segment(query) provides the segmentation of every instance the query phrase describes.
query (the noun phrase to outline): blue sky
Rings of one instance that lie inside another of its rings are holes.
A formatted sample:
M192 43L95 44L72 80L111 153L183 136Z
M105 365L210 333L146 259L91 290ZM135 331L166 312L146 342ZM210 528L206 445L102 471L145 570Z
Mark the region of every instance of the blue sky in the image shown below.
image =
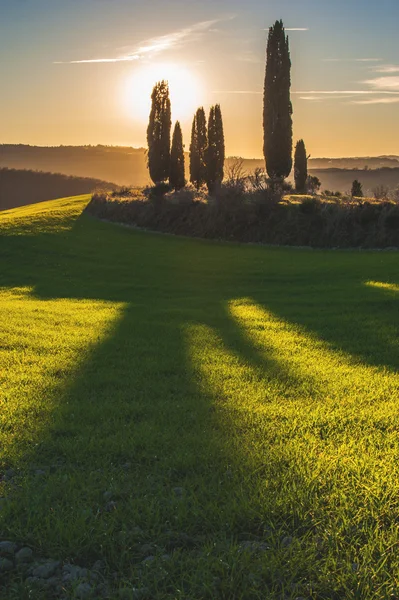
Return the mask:
M144 71L153 72L156 65L178 66L181 74L190 72L186 89L195 90L197 104L208 107L215 102L221 103L224 116L228 154L261 156L262 88L267 27L281 17L290 35L295 137L304 137L312 156L399 153L399 52L397 40L399 0L362 1L268 0L201 0L146 0L0 0L0 76L3 83L0 107L1 142L18 142L42 144L95 143L145 145L145 123L136 101ZM177 118L183 121L183 132L188 136L191 114L185 114L183 104Z

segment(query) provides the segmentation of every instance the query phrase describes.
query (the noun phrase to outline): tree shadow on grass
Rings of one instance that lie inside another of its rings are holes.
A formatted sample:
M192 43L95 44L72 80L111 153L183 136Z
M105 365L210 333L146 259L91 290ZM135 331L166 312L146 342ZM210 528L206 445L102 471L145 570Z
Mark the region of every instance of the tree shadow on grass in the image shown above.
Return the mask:
M298 263L284 271L287 261L263 263L268 250L205 243L137 233L82 218L58 234L43 232L35 237L21 234L0 239L0 251L10 262L0 275L1 287L33 286L36 299L91 299L124 305L121 319L92 351L72 380L57 390L56 408L46 429L39 432L40 444L26 453L21 467L28 472L2 531L35 544L44 554L69 556L84 562L104 557L112 567L132 578L157 581L164 598L170 585L182 580L185 589L202 597L233 597L241 587L245 598L262 596L255 583L248 594L248 574L253 574L253 560L240 554L237 544L244 538L268 540L275 553L259 577L264 586L281 591L283 583L308 571L306 565L314 550L302 555L295 567L284 565L287 551L279 547L285 530L296 525L281 501L279 520L275 509L268 515L260 508L263 497L251 473L262 466L253 462L249 445L240 447L240 422L227 406L219 410L214 398L224 399L223 387L216 395L211 381L206 387L188 354L186 330L205 326L218 337L234 367L237 357L262 380L262 373L288 377L274 356L264 357L232 319L227 307L232 298L250 296L285 319L300 324L347 352L353 350L361 358L393 366L392 343L379 334L395 313L393 303L388 315L375 316L375 290L362 290L368 302L358 292L361 279L376 276L375 260L369 273L364 262L364 275L357 273L355 265L340 279L338 264L334 282L324 276L323 254L299 253ZM177 550L179 557L168 577L142 570L143 545L150 546L151 556ZM285 468L293 486L307 490L300 465L276 449L269 456L269 474ZM381 323L377 331L359 328L360 343L348 335L348 327L339 326L344 306L349 318L359 304L366 322ZM195 565L208 551L215 561L200 572ZM221 575L232 587L216 592L214 578ZM375 344L389 344L387 351L374 357ZM228 569L239 556L240 567L232 578ZM198 352L205 338L200 336L192 340ZM309 287L315 279L318 283L309 302ZM211 344L204 363L213 361ZM320 317L320 306L326 308L325 320ZM221 372L220 383L231 374ZM246 429L257 425L246 419ZM182 557L185 547L194 549ZM193 581L185 581L191 569ZM37 466L46 474L36 475ZM248 381L248 395L254 382Z

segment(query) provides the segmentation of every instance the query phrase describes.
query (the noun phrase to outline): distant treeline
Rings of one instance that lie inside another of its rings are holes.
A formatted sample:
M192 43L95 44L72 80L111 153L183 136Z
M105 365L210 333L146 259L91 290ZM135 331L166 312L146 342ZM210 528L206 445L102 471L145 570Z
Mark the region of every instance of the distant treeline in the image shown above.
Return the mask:
M147 157L143 148L101 146L76 146L42 147L23 145L0 145L0 167L20 169L38 170L110 181L123 186L146 186L150 181L146 163ZM394 188L399 185L399 163L395 157L377 157L373 159L366 157L353 159L309 159L308 163L310 175L319 177L323 189L338 190L344 193L350 189L354 178L362 182L365 194L379 184ZM243 159L243 170L250 173L259 168L264 168L264 159ZM234 159L227 157L225 167L226 173ZM188 179L188 156L186 152L186 176ZM363 170L368 165L371 169ZM390 166L398 168L381 168Z
M25 170L21 170L2 168L0 171L0 210L2 210L53 199L90 193L97 188L108 189L112 190L117 187L113 184L97 179L76 177L59 174Z

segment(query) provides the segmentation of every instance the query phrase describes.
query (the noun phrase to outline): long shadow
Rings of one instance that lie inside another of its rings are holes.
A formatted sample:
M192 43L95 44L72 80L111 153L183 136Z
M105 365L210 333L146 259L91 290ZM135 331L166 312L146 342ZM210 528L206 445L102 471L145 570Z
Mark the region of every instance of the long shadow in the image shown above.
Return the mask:
M381 274L381 258L366 254L360 270L352 254L337 255L334 272L325 273L325 263L332 255L320 253L298 253L296 265L291 265L292 253L276 253L276 261L263 264L265 259L273 261L273 251L205 243L130 232L82 217L66 224L61 234L45 230L34 237L23 231L0 238L0 253L5 262L0 277L0 287L32 287L34 296L40 299L59 298L92 299L126 304L122 319L109 336L93 350L85 364L65 389L59 391L58 407L47 430L40 432L40 445L25 454L23 468L44 467L45 475L28 476L14 504L6 531L32 542L48 555L60 548L75 559L90 560L100 557L128 573L132 562L143 558L143 545L151 546L151 556L166 550L204 547L214 539L237 540L242 533L261 535L265 528L251 507L255 499L247 498L247 505L235 501L237 494L245 495L239 475L252 464L235 446L235 455L215 409L212 391L200 388L197 374L187 358L183 331L190 324L205 324L219 333L224 344L256 370L285 374L276 360L262 358L231 319L225 307L232 298L249 296L281 317L302 325L334 346L371 363L397 368L399 353L394 340L387 334L390 322L399 325L395 299L389 300L362 286L365 280L392 277L394 262L391 255L386 255L385 277ZM215 505L230 507L229 521L222 522ZM290 465L292 476L298 483L302 472ZM105 231L109 246L102 247ZM189 569L191 559L188 555L185 569Z

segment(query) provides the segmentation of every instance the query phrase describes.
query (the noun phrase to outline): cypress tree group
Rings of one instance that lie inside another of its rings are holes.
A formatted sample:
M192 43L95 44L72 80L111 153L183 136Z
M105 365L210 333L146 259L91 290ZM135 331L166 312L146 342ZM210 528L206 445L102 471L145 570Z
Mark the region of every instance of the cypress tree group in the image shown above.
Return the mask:
M211 106L208 124L208 145L206 157L207 175L206 181L209 192L213 192L223 182L224 172L225 150L223 124L220 105Z
M170 145L171 123L171 105L169 95L169 87L167 81L161 81L154 86L151 98L152 104L147 132L148 152L148 165L150 176L154 183L157 184L168 179L170 167Z
M206 117L204 109L201 106L197 111L194 117L192 128L190 151L190 181L199 189L206 181L206 164L207 142Z
M295 188L298 193L306 193L306 184L308 175L307 166L307 157L305 145L302 139L297 142L295 151L294 172L295 184Z
M169 182L171 187L176 190L182 189L185 185L185 167L184 150L181 126L180 125L179 121L177 121L174 128L171 151L170 164L170 169Z
M352 184L351 194L352 198L355 197L363 197L363 194L362 185L358 180L354 180Z
M286 36L282 20L275 23L269 30L269 34L267 46L267 59L264 92L264 113L263 117L264 137L264 154L267 171L271 179L283 179L290 174L292 167L292 105L290 99L290 92L291 80L290 75L291 65L288 36Z

